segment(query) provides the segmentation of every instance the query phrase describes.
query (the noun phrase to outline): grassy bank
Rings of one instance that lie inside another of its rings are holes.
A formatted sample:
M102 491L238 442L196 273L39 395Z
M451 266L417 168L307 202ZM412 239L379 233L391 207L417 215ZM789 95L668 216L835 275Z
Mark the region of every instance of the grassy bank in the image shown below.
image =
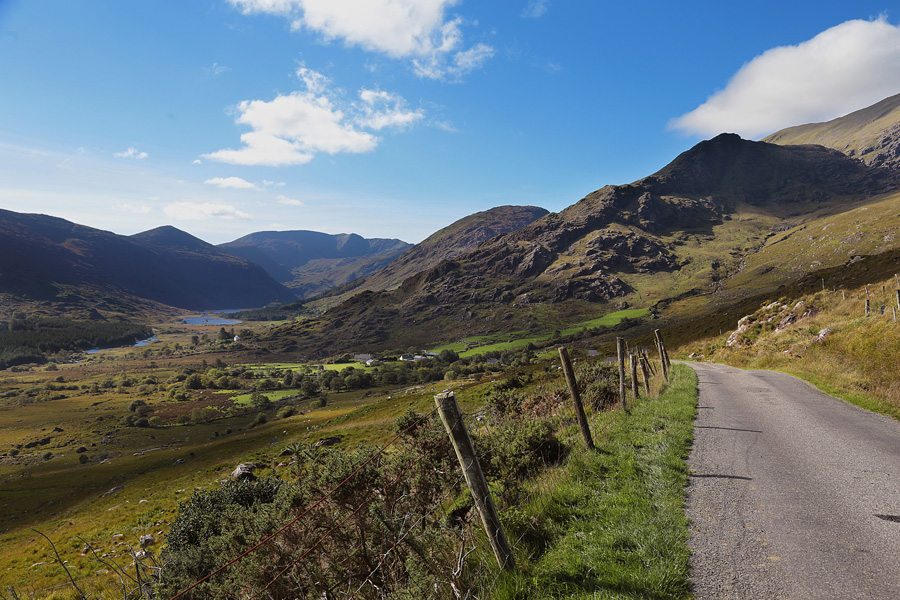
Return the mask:
M688 523L684 511L684 491L687 480L686 458L691 438L697 395L697 378L691 369L676 364L672 381L657 398L643 399L632 407L630 415L618 410L595 414L591 422L598 451L576 449L563 466L546 472L531 484L530 500L508 515L509 537L515 541L519 572L500 576L491 596L497 600L528 600L556 598L688 598Z
M896 366L900 360L900 323L893 320L892 307L896 301L893 292L896 282L894 278L882 281L874 281L869 285L870 313L867 318L864 313L865 289L825 290L795 298L774 298L747 317L741 329L679 349L679 354L686 355L691 353L700 358L741 367L779 370L804 379L826 392L869 410L900 419L900 374ZM732 334L731 346L727 341Z

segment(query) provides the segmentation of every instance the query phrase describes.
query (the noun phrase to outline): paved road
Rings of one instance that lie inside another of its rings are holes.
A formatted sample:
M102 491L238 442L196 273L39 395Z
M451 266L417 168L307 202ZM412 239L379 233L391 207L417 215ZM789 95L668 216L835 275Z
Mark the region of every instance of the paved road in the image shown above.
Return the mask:
M699 376L700 393L694 445L689 460L691 475L688 492L694 593L698 599L820 599L833 598L900 599L900 422L859 409L820 392L796 378L769 371L746 371L714 364L691 364Z

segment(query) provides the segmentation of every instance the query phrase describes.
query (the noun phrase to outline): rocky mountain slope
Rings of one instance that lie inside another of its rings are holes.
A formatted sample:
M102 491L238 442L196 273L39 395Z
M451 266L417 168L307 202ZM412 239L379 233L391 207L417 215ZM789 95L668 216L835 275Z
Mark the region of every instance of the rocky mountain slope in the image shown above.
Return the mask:
M0 293L10 300L35 301L60 305L69 313L85 308L115 311L123 307L156 303L192 310L259 306L275 301L291 301L292 294L255 265L222 252L215 247L172 227L164 227L128 237L80 225L55 217L0 210Z
M273 278L290 288L297 296L304 298L318 295L330 289L344 285L374 272L388 264L412 245L397 239L367 239L355 234L343 234L333 235L311 231L266 231L253 233L218 247L223 251L256 263L266 270Z
M813 123L786 128L767 137L762 141L783 145L816 144L836 149L871 166L878 166L900 170L900 93L868 107L824 123Z
M697 144L653 175L627 185L602 187L558 214L548 214L520 230L495 238L452 260L444 260L431 269L407 279L395 290L364 292L325 313L321 318L276 329L272 340L282 349L320 355L346 349L422 344L453 337L502 330L536 330L625 305L649 306L675 297L706 292L741 267L741 262L779 227L829 212L841 212L861 201L898 188L898 175L888 169L871 167L833 150L818 146L784 146L744 140L730 133Z
M519 230L549 213L541 207L527 206L501 206L469 215L439 230L418 244L408 250L390 264L366 279L359 287L358 291L378 291L394 289L411 276L429 270L445 260L451 260L498 236Z

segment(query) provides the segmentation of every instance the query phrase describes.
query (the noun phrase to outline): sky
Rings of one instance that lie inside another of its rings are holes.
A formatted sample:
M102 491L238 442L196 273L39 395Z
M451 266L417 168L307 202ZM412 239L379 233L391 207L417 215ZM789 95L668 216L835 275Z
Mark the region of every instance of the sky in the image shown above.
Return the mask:
M501 204L537 205L557 212L603 185L626 183L652 173L698 141L728 130L754 140L785 126L834 118L900 92L900 6L888 1L623 2L558 0L195 0L180 2L131 0L0 0L0 209L49 214L126 235L168 223L217 244L254 231L302 229L419 241L457 218Z

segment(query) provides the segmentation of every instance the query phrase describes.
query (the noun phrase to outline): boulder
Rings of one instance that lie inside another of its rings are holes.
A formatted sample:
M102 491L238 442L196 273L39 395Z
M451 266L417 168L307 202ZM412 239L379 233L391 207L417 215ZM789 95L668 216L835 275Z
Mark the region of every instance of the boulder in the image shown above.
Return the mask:
M752 317L752 315L746 315L739 320L737 328L730 334L726 341L726 347L732 347L737 346L741 340L741 336L750 328Z
M141 548L145 548L155 544L155 539L151 534L146 534L139 537L139 543Z
M820 330L816 336L813 341L816 342L821 342L825 340L833 331L827 327Z
M254 475L255 465L251 464L241 463L234 470L231 474L231 479L239 481L248 480L255 480L256 476Z
M337 444L341 442L343 436L339 435L319 439L315 444L315 447L332 446Z

